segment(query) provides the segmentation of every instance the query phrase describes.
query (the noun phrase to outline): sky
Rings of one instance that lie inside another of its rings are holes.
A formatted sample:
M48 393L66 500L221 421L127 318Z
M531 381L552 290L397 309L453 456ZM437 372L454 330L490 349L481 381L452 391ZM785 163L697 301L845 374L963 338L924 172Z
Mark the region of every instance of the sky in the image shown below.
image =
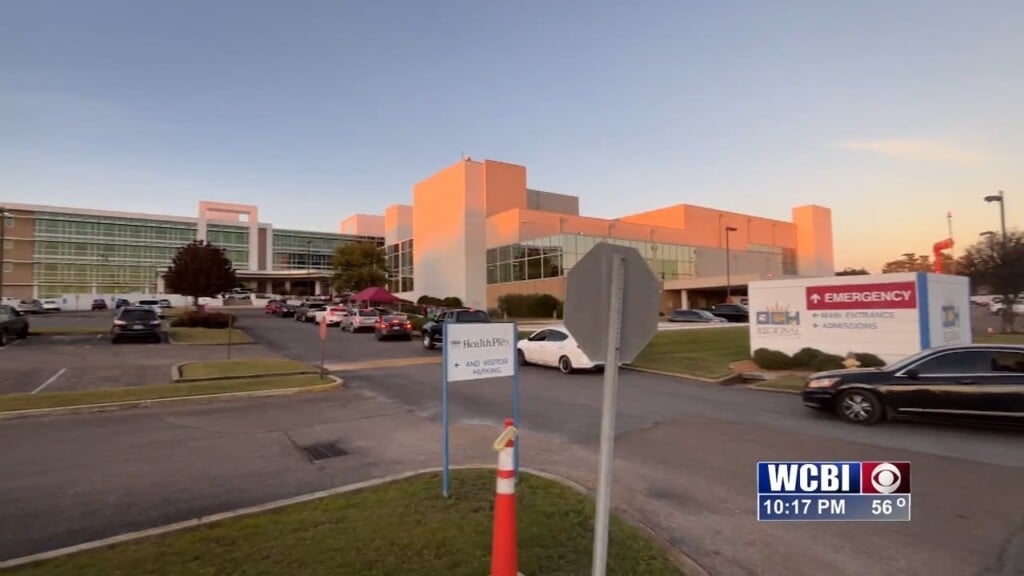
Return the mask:
M952 213L957 252L999 225L998 207L982 198L1005 189L1008 228L1016 228L1024 216L1024 38L1024 3L1015 1L670 1L542 0L205 1L7 1L0 22L0 201L58 205L194 216L199 199L257 204L261 219L278 227L333 231L351 213L382 213L387 204L410 203L412 185L466 155L526 165L529 187L579 196L583 215L611 218L682 202L787 220L792 206L815 203L833 209L836 266L874 269L906 252L929 253L933 244L947 236L947 211Z

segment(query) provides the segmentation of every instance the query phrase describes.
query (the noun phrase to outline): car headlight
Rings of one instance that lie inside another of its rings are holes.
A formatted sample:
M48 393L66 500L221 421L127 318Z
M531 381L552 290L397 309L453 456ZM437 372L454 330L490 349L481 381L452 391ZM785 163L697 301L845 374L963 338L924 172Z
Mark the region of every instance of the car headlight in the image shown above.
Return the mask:
M826 388L830 387L837 382L840 378L820 378L811 380L807 384L807 388Z

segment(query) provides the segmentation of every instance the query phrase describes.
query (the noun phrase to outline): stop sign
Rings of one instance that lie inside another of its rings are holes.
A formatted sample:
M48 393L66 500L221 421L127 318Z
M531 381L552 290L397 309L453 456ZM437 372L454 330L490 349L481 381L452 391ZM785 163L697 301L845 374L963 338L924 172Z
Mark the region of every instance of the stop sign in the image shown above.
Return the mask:
M635 248L615 245L602 242L586 253L568 274L564 311L564 321L567 328L589 358L598 362L604 361L607 355L612 306L614 260L619 260L623 278L619 362L630 363L648 343L657 331L658 321L660 283L640 253Z

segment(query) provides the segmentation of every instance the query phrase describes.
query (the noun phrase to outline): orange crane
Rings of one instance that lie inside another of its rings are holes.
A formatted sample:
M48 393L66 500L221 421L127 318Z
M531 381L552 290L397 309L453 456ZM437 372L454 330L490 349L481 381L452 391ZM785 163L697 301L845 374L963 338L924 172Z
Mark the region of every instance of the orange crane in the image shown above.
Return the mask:
M939 274L943 273L943 268L942 264L943 260L943 251L954 248L955 243L952 238L947 238L938 242L933 245L933 272Z

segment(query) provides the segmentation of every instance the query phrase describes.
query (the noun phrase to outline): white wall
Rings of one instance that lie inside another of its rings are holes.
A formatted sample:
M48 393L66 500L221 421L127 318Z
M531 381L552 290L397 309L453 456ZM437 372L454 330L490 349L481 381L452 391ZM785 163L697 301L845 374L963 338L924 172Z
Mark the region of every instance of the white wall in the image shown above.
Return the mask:
M852 352L876 354L887 361L893 361L932 346L942 345L946 335L956 333L959 340L970 342L970 329L967 281L956 277L918 273L796 279L752 282L749 287L751 349L766 348L793 354L805 346L844 356ZM943 328L943 306L959 306L962 311L958 329ZM891 292L897 297L908 296L911 300L857 302L855 294L866 294L869 300ZM925 307L925 321L921 318L920 307ZM852 287L849 291L831 287Z

